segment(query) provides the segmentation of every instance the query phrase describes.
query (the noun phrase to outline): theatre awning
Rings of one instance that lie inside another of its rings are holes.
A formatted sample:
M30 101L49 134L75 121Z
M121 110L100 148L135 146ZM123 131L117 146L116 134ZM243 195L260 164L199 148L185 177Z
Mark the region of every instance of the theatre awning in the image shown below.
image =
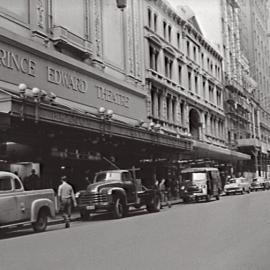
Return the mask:
M41 122L60 126L64 126L88 131L98 133L102 133L122 138L149 143L155 145L167 147L176 150L185 150L190 151L192 148L192 143L190 139L186 138L176 138L176 137L158 133L144 128L135 127L116 120L105 121L98 116L87 112L79 112L76 110L71 109L57 102L51 104L34 102L34 100L23 99L14 95L9 95L1 93L0 98L0 110L1 118L0 122L2 127L2 122L6 126L12 123L7 116L8 116L12 119L24 119L30 120L37 124Z

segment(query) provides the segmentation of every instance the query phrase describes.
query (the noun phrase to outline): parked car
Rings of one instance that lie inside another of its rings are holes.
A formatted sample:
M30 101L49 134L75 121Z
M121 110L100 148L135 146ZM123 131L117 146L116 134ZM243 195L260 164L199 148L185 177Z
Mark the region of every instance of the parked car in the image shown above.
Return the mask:
M224 187L224 191L226 195L233 194L241 194L248 193L250 192L250 188L251 186L249 180L243 177L238 177L240 178L232 178L228 180Z
M54 192L52 189L34 190L25 191L21 181L15 174L8 172L0 171L0 230L7 229L20 226L20 227L31 224L35 232L41 232L45 230L47 226L48 217L55 217L55 207Z
M251 191L265 190L266 186L266 182L264 177L257 177L253 179L251 185Z

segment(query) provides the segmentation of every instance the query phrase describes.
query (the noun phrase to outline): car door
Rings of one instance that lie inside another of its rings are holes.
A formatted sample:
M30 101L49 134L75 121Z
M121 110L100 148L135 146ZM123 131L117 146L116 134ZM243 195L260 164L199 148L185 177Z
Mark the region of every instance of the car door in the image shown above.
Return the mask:
M30 216L30 207L27 207L26 203L27 195L22 186L20 182L17 178L13 178L12 181L13 181L14 189L14 195L16 199L17 215L17 220L22 221L23 221L27 220Z
M16 199L14 195L14 192L12 184L12 180L11 176L7 175L2 175L4 176L0 176L0 225L2 225L12 223L17 221L17 216Z
M135 184L129 172L123 172L122 175L122 180L123 186L126 192L127 197L127 201L130 202L134 202L136 199L136 189Z

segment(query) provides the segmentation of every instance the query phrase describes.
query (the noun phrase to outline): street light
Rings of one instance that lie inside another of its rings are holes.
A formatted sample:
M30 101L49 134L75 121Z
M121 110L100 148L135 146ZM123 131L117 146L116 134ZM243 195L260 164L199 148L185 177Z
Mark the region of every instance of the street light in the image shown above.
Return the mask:
M123 11L123 9L127 7L127 0L116 0L117 6L117 7Z

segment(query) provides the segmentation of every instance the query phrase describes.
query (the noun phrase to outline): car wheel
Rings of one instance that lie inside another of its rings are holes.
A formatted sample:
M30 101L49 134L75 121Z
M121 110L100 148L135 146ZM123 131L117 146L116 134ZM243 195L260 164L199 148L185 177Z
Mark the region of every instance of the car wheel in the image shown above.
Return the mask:
M32 223L32 226L35 232L42 232L46 230L47 226L48 218L47 211L43 210L39 211L36 222Z
M154 212L159 212L161 208L161 203L160 196L158 196L156 195L148 205L147 203L146 209L147 207L147 211L151 213Z
M208 194L206 196L206 201L209 202L210 202L211 198L211 196L212 195Z
M220 195L218 195L220 194L216 195L216 200L220 200Z
M127 207L123 198L121 197L116 197L114 201L113 211L113 215L115 219L119 219L122 218L127 215Z

